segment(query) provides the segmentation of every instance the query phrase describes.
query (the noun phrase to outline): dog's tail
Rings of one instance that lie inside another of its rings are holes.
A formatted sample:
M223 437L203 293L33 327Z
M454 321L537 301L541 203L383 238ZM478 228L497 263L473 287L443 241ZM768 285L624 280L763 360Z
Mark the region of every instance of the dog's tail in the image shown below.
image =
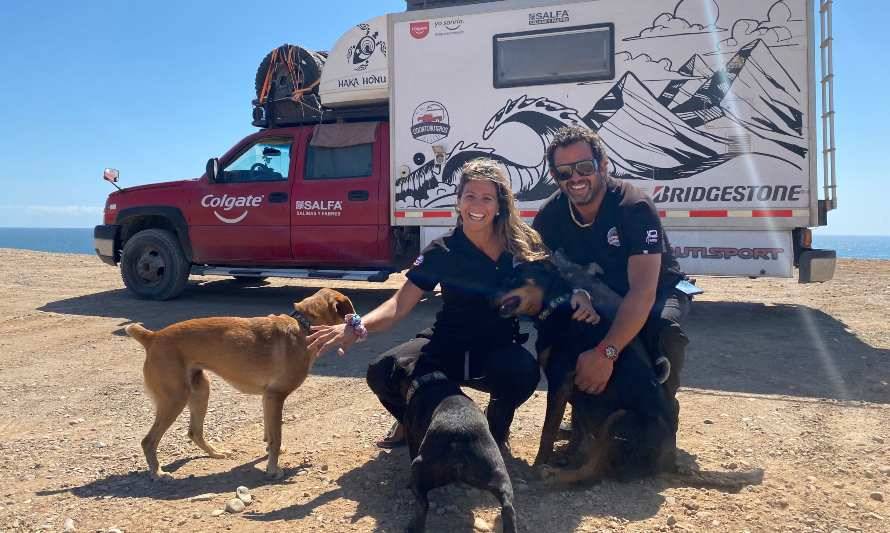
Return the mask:
M154 337L154 332L145 328L138 324L131 324L124 329L128 335L136 340L146 348L150 346Z
M746 486L762 484L765 470L759 468L743 471L703 471L693 468L677 465L676 471L667 474L668 478L696 487L735 490L739 490Z

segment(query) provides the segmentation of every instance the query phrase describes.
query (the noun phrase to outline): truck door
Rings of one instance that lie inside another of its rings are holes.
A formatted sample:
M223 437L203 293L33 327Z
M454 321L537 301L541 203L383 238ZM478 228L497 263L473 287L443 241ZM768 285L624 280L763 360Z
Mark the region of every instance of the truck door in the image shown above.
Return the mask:
M294 182L291 242L294 262L306 265L338 267L372 266L386 262L388 258L382 249L381 225L388 224L387 211L389 196L381 194L381 182L387 182L388 168L381 153L384 148L387 131L384 123L328 124L304 129L305 141L300 145L305 147L305 154L297 163L298 174Z
M239 263L271 265L291 260L290 229L290 205L289 192L293 168L291 156L293 137L280 131L249 139L220 159L220 171L216 181L209 182L206 176L200 180L190 211L190 230L196 261L209 263Z

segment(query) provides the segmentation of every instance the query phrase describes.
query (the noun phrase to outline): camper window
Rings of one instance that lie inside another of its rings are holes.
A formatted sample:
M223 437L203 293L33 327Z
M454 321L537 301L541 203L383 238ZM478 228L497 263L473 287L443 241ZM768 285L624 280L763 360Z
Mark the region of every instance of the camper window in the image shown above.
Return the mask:
M614 79L614 24L597 24L589 25L495 35L493 39L494 59L494 88Z
M365 177L372 175L372 164L373 144L368 143L338 148L327 148L309 145L307 152L305 174L305 179L310 180L337 179L342 178Z

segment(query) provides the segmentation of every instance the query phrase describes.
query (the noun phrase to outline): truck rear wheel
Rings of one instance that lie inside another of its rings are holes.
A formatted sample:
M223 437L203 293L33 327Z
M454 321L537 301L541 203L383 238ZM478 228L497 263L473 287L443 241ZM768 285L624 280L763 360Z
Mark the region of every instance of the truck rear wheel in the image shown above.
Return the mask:
M183 252L176 237L169 231L157 229L147 229L137 233L127 240L121 258L121 272L124 283L129 290L141 298L156 300L166 300L177 297L185 288L190 272L190 265Z

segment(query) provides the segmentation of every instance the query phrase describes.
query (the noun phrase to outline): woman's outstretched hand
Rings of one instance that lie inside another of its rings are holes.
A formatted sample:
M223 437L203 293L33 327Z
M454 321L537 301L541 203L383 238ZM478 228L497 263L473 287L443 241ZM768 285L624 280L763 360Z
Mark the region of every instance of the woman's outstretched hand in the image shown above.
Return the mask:
M310 351L317 350L319 356L333 347L338 346L338 355L342 356L349 347L356 342L357 337L352 329L345 324L314 326L311 327L311 334L306 338L309 342L308 347Z
M575 310L572 316L574 320L580 321L592 324L596 324L600 321L600 317L593 307L589 296L586 292L580 291L573 294L570 302L573 309Z

